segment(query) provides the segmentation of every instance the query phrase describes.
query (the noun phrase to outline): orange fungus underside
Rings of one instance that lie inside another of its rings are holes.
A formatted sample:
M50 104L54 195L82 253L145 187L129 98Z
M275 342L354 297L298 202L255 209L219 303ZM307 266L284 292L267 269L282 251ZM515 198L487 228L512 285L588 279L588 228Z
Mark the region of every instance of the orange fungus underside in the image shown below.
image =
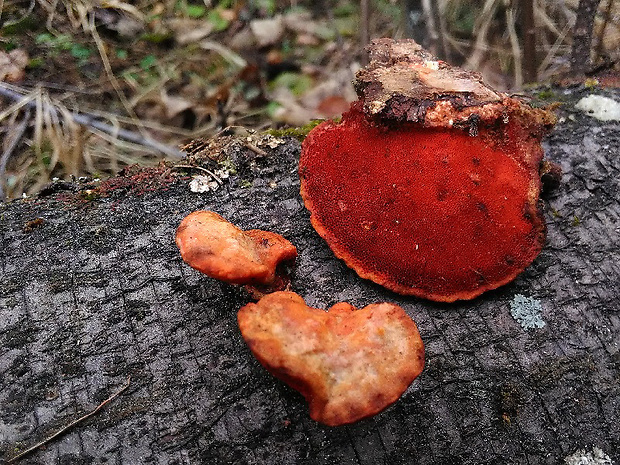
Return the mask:
M364 278L370 279L396 292L441 301L473 298L485 291L509 282L534 260L543 246L545 226L537 206L540 184L537 167L543 154L538 139L528 140L526 125L507 126L500 133L514 136L515 144L491 140L497 135L484 127L474 138L463 130L425 127L409 123L390 128L373 122L364 115L360 104L353 104L340 123L328 121L315 128L304 142L300 162L301 194L310 213L313 225L339 258Z

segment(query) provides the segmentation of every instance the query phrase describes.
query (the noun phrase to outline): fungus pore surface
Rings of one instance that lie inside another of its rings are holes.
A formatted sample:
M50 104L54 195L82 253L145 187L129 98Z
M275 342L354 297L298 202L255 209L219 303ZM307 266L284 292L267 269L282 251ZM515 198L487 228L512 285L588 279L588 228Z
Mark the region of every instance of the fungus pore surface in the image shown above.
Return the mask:
M479 91L473 95L470 89L482 86L477 79L470 87L462 71L454 71L459 77L444 91L435 87L443 81L431 77L436 67L444 77L450 75L451 68L439 61L429 66L427 53L421 57L424 79L415 80L415 96L402 92L403 81L417 79L416 67L407 65L415 58L415 49L410 56L396 56L379 63L373 62L358 74L357 89L362 99L354 103L339 123L328 121L316 127L304 141L300 163L301 193L315 229L327 242L337 256L364 278L370 279L398 293L442 301L473 298L510 281L528 266L541 251L545 236L545 223L538 205L541 185L539 172L543 156L540 140L553 123L553 115L500 93ZM390 93L388 76L406 69L408 74L400 79L392 78L398 87ZM393 41L379 43L384 57ZM383 79L373 86L373 76ZM364 97L380 99L370 103ZM466 89L459 92L457 84Z
M326 311L308 307L300 296L291 292L278 292L264 296L258 303L245 305L238 313L238 322L243 337L254 355L268 371L300 392L309 403L310 415L314 420L333 426L351 423L379 412L397 400L422 370L424 365L424 347L415 323L400 307L387 303L371 304L359 310L347 303L338 303Z

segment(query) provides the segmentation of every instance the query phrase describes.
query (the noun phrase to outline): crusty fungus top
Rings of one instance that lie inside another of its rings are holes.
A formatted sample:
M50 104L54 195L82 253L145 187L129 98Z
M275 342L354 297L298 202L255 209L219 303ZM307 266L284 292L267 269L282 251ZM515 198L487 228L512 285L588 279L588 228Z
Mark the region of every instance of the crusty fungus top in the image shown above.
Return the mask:
M379 39L370 44L371 63L357 74L356 85L360 100L354 103L339 123L328 121L316 127L303 142L300 164L301 193L315 229L325 239L336 255L361 276L374 281L396 292L441 301L473 298L512 280L532 262L542 248L545 236L545 223L538 205L541 185L539 172L543 157L540 140L554 122L554 115L491 89L476 75L435 60L414 42Z
M176 242L184 261L194 268L211 277L232 284L242 284L253 286L249 290L260 295L262 289L266 292L286 289L289 279L279 271L279 266L296 258L297 250L290 242L278 234L269 231L255 230L244 231L229 222L216 213L209 211L195 211L183 219L176 232Z

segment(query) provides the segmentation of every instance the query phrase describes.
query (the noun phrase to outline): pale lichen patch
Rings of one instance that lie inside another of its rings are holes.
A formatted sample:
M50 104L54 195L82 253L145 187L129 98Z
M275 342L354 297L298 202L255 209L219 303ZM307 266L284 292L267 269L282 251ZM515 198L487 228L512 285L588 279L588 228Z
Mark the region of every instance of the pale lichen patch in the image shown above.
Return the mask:
M516 321L521 325L523 329L538 329L543 328L546 324L542 318L542 307L540 301L531 297L528 297L521 294L516 294L510 304L510 308L511 314Z

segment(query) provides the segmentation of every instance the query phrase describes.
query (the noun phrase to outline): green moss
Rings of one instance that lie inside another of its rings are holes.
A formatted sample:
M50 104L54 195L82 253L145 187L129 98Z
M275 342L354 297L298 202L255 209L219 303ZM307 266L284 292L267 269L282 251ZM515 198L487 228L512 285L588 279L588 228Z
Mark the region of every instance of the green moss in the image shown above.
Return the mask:
M572 220L571 225L574 227L580 226L581 222L580 218L575 215Z
M231 159L227 158L218 162L219 167L227 172L231 175L235 175L237 172L237 168L233 161Z
M543 100L551 100L556 98L556 94L553 90L549 89L544 89L540 91L536 94L536 98Z
M584 81L584 86L588 89L593 89L595 88L599 85L599 81L597 79L593 78L589 78Z
M310 131L325 120L317 119L311 121L304 126L288 128L280 129L269 129L264 132L268 134L278 138L287 137L293 137L299 140L299 141L303 141Z

